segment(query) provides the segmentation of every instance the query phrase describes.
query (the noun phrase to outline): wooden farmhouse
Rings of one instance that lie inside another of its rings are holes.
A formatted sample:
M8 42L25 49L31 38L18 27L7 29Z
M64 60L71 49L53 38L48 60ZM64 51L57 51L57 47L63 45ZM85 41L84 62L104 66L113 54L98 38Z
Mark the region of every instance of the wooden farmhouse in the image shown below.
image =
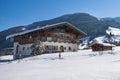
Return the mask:
M112 47L115 46L107 43L94 43L89 46L92 48L92 51L103 51L108 50L112 50Z
M30 56L32 52L31 47L35 42L36 40L41 42L43 47L44 47L44 53L53 53L60 52L77 51L78 49L78 45L80 44L79 39L81 36L86 35L85 33L69 23L65 22L61 22L61 23L54 24L41 27L35 29L29 30L15 34L8 36L7 38L13 37L14 39L14 59L17 59L17 56L20 54L25 57L28 56Z

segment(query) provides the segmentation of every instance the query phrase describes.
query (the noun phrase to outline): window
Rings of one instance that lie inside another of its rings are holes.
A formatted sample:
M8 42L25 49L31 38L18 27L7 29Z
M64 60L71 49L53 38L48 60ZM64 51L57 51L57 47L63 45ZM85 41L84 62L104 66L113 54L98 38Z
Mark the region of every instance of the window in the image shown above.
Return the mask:
M65 33L66 32L65 29L55 28L54 30L58 32Z
M25 47L23 47L23 50L25 50Z
M71 51L71 47L69 47L69 51Z
M45 49L47 52L54 51L58 51L58 46L48 45L47 46L46 44Z
M61 32L64 33L66 32L65 29L61 29Z
M45 46L45 49L48 50L49 50L49 46Z

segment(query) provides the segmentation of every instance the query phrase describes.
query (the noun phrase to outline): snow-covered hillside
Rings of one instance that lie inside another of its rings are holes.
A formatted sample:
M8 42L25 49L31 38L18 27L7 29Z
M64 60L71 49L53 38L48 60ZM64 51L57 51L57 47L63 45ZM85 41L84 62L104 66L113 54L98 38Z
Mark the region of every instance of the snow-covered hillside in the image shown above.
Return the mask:
M104 36L100 36L95 38L94 40L95 40L101 43L109 40L108 39L104 34Z
M47 54L39 56L32 57L24 59L19 62L20 61L16 61L5 63L0 63L0 80L120 80L120 51L119 49L120 47L116 47L111 53L111 51L103 52L104 53L103 55L99 55L99 52L93 52L90 50L81 50L78 52L70 52L62 53L62 59L58 59L58 53L54 54ZM110 54L113 53L115 54Z
M107 31L106 29L106 34L108 34L108 35L105 35L94 38L94 40L95 40L102 43L105 42L109 43L110 39L109 40L108 36L109 35L111 34L112 35L111 38L112 43L116 45L120 45L120 29L118 28L108 27Z
M87 49L88 47L88 43L90 40L90 36L86 36L88 37L84 37L79 40L83 41L82 44L80 44L78 48L81 49Z
M120 29L118 28L109 27L106 31L107 34L111 34L110 33L114 36L112 36L112 40L117 41L115 42L120 42Z
M118 28L109 27L106 31L107 34L111 34L110 33L114 35L120 35L120 29Z

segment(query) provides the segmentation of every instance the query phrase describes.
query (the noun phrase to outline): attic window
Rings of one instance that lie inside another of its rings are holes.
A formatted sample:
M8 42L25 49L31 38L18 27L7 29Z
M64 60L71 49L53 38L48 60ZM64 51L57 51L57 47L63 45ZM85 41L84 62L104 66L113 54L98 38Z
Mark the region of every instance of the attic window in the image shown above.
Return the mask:
M66 32L65 29L61 29L61 32L64 32L62 33Z
M66 33L65 32L67 31L65 29L57 28L53 29L58 32Z

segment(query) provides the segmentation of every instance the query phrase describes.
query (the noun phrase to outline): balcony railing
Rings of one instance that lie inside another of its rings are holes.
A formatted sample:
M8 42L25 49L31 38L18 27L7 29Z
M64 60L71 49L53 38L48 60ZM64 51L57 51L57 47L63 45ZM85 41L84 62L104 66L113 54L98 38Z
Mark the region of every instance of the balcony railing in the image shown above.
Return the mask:
M52 42L63 42L68 43L66 42L71 43L79 43L79 40L68 38L64 38L56 37L58 38L54 37L38 37L36 38L26 39L22 39L20 42L20 44L25 44L32 43L38 40L42 41L43 42L47 41Z

